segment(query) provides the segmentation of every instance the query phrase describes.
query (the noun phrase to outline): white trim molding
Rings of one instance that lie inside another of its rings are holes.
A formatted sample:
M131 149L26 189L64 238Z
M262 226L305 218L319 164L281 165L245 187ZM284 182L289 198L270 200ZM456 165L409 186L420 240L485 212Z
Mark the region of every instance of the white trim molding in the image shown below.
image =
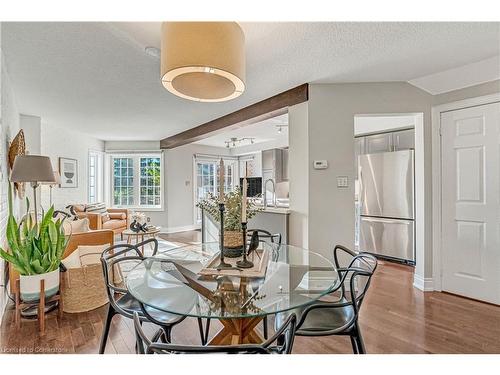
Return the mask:
M414 275L414 279L413 286L418 289L424 292L427 292L434 291L434 285L433 278L423 278L419 275L415 273Z
M160 233L167 234L183 232L189 231L198 230L200 229L200 225L186 225L188 226L170 227L166 228L162 228L160 229Z
M493 103L500 102L500 92L494 94L447 103L432 107L432 203L432 245L433 253L432 257L433 271L433 282L434 290L438 291L442 291L442 268L441 225L442 221L441 184L441 136L440 132L441 124L441 113L466 108ZM417 284L417 279L415 274L414 286Z

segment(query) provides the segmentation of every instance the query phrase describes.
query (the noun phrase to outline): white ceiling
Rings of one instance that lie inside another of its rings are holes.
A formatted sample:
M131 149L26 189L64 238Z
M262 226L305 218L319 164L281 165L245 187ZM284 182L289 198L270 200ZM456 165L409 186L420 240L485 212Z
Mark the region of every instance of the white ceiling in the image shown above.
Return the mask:
M278 23L241 23L246 37L247 65L247 87L245 93L233 101L221 103L203 103L187 101L173 96L161 86L159 75L159 59L144 54L144 46L159 46L160 23L4 23L2 25L2 44L18 105L22 113L41 116L44 121L82 131L105 140L157 140L172 135L306 82L315 83L385 81L406 81L500 55L500 23Z
M225 147L225 141L233 137L240 139L243 138L254 138L254 144L266 143L273 141L278 141L282 143L288 144L288 114L284 114L276 117L253 124L230 131L224 132L220 134L205 138L194 143L210 146L219 147ZM232 149L236 149L250 145L250 141L240 142L236 147L231 147ZM281 128L281 132L278 132L278 129L277 125L286 125Z

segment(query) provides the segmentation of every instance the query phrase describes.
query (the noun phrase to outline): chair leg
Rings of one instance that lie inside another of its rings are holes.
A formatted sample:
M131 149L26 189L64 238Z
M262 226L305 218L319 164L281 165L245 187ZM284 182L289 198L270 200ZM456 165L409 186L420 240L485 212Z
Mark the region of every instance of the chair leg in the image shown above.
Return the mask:
M111 304L108 307L108 311L106 319L101 337L100 347L99 350L99 354L104 354L105 349L108 336L112 319L113 317L116 313Z
M206 345L208 343L209 333L211 319L209 318L208 318L206 323L205 330L204 339Z
M354 336L353 335L349 335L354 355L355 354L359 354L359 350L358 349L356 340Z
M265 339L268 339L268 322L267 317L266 315L263 319L263 334Z
M355 339L357 344L358 350L358 354L366 354L366 351L360 328L358 327L360 326L356 323L355 327L356 333L356 337Z
M171 337L171 328L170 326L166 326L164 329L165 334L165 338L167 342L167 343L171 343L172 342Z
M200 333L201 344L204 345L206 345L206 340L203 328L203 323L201 318L197 318L199 331ZM208 322L207 323L208 325Z

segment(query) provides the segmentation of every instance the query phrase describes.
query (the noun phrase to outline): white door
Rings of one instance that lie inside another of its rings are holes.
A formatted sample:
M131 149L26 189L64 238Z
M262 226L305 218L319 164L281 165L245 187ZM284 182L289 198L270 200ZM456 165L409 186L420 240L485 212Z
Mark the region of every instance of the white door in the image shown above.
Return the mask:
M442 180L442 290L493 303L500 305L500 149L500 102L486 105L441 113Z

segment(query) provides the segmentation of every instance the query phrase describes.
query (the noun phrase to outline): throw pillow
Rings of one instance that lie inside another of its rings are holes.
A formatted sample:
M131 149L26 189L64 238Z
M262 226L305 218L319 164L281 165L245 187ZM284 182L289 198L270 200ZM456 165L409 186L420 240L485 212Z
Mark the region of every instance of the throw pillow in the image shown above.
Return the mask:
M73 220L68 220L68 219L63 222L63 226L65 234L66 235L88 232L90 231L88 218L83 218L71 221Z
M104 223L110 220L110 215L108 213L105 213L101 214L101 218L103 224Z
M122 220L126 219L126 214L124 213L109 213L109 218L115 220Z

